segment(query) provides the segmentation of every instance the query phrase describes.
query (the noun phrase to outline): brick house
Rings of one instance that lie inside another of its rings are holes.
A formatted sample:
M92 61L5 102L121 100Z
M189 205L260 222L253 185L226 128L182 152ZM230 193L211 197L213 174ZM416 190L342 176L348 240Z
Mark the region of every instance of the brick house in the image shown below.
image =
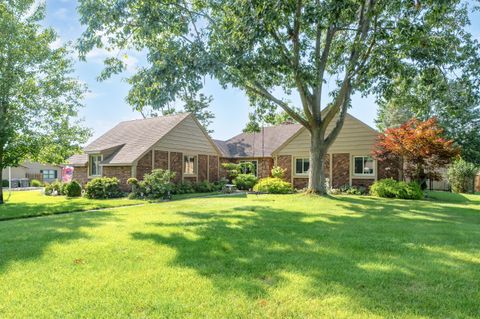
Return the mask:
M221 164L227 162L238 163L244 161L252 162L255 168L252 173L261 178L269 176L273 166L277 165L287 169L285 178L299 189L306 187L308 180L310 135L307 129L297 124L284 124L265 128L259 133L242 133L226 141L212 140L197 120L190 114L181 114L147 119L122 122L90 144L84 150L84 154L72 156L68 164L74 167L74 179L84 184L94 177L103 176L119 178L123 189L128 190L126 182L128 178L135 177L141 180L145 174L156 168L168 169L176 173L175 182L187 181L196 182L208 180L212 182L227 176ZM398 170L387 167L387 163L378 163L370 157L378 132L351 115L347 115L343 128L338 137L331 147L326 159L325 171L332 187L337 188L345 185L370 186L376 179L389 177L398 178Z
M181 114L140 120L122 122L84 148L84 154L72 156L67 162L74 167L73 179L85 184L91 179L102 176L119 178L123 190L128 190L127 180L132 176L142 180L145 173L149 173L154 169L168 169L176 173L175 182L186 181L194 182L207 180L212 181L219 181L219 159L221 154L200 123L190 114Z

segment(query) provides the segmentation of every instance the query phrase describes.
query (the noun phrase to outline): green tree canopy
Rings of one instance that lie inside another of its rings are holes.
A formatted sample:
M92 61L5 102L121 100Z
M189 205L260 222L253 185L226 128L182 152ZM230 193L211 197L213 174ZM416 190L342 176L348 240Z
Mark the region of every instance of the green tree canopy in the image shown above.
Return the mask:
M462 157L468 161L480 164L480 86L478 75L465 76L451 80L451 76L437 70L432 70L427 74L420 74L409 79L399 79L398 83L384 99L380 101L377 122L377 126L382 130L402 124L412 117L424 120L434 116L438 119L440 125L445 129L445 133L448 138L452 139L461 147Z
M293 0L289 1L231 0L80 0L81 22L87 26L79 44L80 53L84 55L95 47L146 50L149 63L130 79L132 86L130 93L141 97L134 105L140 108L147 106L160 107L180 97L184 91L195 92L202 88L205 75L217 79L221 85L239 88L246 92L253 106L263 109L281 109L311 132L309 186L310 192L325 193L324 157L341 130L353 92L382 95L394 84L394 79L436 66L443 70L464 72L478 54L476 43L464 29L468 22L468 8L459 0ZM120 59L111 58L106 60L103 78L121 71L126 67ZM288 98L293 92L300 97L302 114L296 111ZM331 76L335 85L325 94L326 82ZM331 123L334 127L327 135L327 128Z
M13 0L0 3L0 162L0 170L9 166L15 166L26 158L51 163L62 163L69 156L78 151L89 136L89 130L83 129L75 119L86 87L70 76L73 64L69 57L71 53L64 47L56 49L52 45L56 38L55 32L49 28L44 28L39 24L44 17L45 9L42 5L33 10L34 0ZM0 203L4 202L0 187Z

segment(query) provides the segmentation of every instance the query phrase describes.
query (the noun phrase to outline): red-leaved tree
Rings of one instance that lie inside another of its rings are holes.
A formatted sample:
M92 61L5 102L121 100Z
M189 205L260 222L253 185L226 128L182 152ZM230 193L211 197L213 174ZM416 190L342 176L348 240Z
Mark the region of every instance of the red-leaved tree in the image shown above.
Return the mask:
M438 170L447 166L453 159L459 155L459 148L455 145L453 140L448 140L443 137L443 130L438 124L437 119L433 117L425 121L421 121L414 118L408 121L399 127L386 129L384 133L380 134L373 153L374 158L385 163L394 163L400 161L404 176L416 181L424 187L427 179L436 180L442 180Z

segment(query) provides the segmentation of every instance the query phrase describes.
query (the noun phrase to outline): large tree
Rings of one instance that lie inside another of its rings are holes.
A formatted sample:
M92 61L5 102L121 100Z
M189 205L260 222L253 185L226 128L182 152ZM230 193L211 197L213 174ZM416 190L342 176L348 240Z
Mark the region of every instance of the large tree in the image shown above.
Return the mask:
M142 90L146 104L157 107L173 101L185 91L198 91L203 87L204 76L210 76L218 80L222 85L240 88L248 94L251 104L260 108L281 108L296 121L307 128L311 135L309 183L308 187L311 192L325 194L324 157L341 130L354 92L382 94L392 83L392 79L410 75L406 71L423 69L434 65L446 70L457 70L468 62L472 47L476 43L464 29L468 22L468 8L459 0L293 0L287 1L255 0L80 0L81 22L87 26L78 46L82 55L96 47L118 50L138 49L147 51L148 64L134 76L132 92ZM126 67L120 59L112 58L106 61L105 76L120 72ZM294 105L290 102L292 94L299 95L301 112L295 111ZM324 85L330 78L329 85Z
M89 137L89 131L81 127L74 119L86 88L69 75L72 70L72 62L69 58L70 53L64 48L52 48L57 36L52 29L42 27L40 23L44 16L44 6L34 7L34 0L14 0L0 3L0 168L0 178L2 169L17 165L26 158L51 163L61 163L69 156L79 150L80 146ZM0 204L3 204L3 192L0 186Z

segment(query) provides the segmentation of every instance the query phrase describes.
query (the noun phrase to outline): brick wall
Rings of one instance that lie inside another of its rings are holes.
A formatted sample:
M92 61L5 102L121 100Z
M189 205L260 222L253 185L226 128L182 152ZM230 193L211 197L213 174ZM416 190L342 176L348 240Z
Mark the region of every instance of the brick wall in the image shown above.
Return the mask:
M152 170L152 153L153 152L149 151L138 161L137 166L136 175L138 180L143 180L144 175L151 172Z
M307 188L308 184L308 178L294 178L293 180L293 184L294 188L299 190L302 189Z
M292 172L292 156L288 155L279 155L277 161L277 165L282 168L286 170L284 175L284 179L289 182L291 182Z
M352 186L359 187L363 187L370 188L370 187L374 182L376 180L372 179L352 179Z
M217 156L209 156L209 181L212 182L217 181L220 179L219 176L219 157Z
M189 177L184 177L184 182L196 183L197 181L197 177L191 176L187 176Z
M85 186L88 181L88 167L74 167L73 176L73 180L75 180L81 184L83 186Z
M350 157L349 153L339 153L337 154L333 154L332 163L332 188L338 188L345 185L349 185L350 166L349 161L350 163Z
M115 177L119 179L121 189L126 192L131 190L129 185L127 184L127 180L131 177L132 177L131 173L132 169L131 166L106 166L104 167L103 168L103 176L106 177Z
M173 178L173 182L177 183L182 181L183 173L183 153L175 152L170 152L170 169L171 171L176 173L176 175L174 179Z
M208 178L207 171L208 173L208 156L206 155L198 155L198 181L206 181Z
M154 168L157 169L162 169L167 170L168 168L168 153L167 151L163 151L155 150L154 153Z

